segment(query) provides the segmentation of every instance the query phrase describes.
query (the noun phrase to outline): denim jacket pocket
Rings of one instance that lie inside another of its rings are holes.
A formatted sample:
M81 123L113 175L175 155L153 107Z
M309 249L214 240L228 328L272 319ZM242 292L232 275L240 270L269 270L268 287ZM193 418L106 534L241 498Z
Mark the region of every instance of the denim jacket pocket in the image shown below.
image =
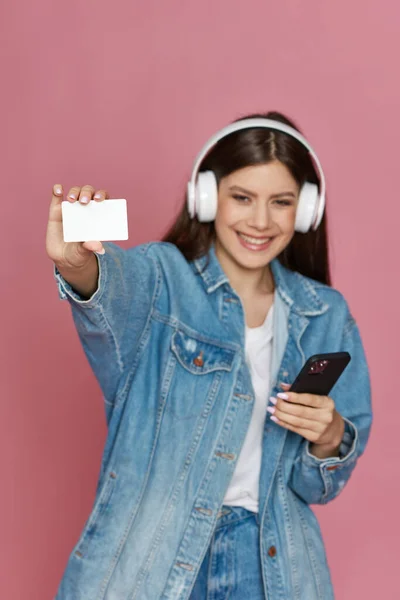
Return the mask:
M172 336L171 345L172 350L181 365L187 370L196 375L204 375L214 371L220 370L231 371L235 355L235 351L202 340L193 336L190 336L181 330L176 330Z
M229 376L232 370L235 357L235 351L212 343L194 335L190 335L181 329L176 329L171 337L171 351L166 371L166 378L163 383L163 387L168 387L168 395L166 405L166 413L179 421L192 421L193 425L199 415L213 404L218 394L225 376Z

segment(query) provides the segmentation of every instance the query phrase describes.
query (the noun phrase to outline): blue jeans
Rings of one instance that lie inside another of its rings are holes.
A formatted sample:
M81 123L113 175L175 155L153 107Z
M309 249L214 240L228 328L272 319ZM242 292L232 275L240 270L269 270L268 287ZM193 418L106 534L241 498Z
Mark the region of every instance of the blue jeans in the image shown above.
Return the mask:
M189 600L242 600L246 598L250 600L265 600L262 581L259 544L259 522L258 513L251 512L241 507L222 506L216 529L202 564Z

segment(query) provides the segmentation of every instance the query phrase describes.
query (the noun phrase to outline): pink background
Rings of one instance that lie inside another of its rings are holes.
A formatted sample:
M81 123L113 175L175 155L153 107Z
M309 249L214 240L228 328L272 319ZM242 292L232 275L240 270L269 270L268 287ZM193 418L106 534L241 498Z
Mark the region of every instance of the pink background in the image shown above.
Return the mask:
M67 304L59 302L44 244L46 222L52 185L61 182L65 188L89 183L108 190L112 197L128 198L131 245L159 238L178 209L195 154L213 131L247 112L278 109L295 118L319 153L327 175L334 283L345 295L360 326L371 369L374 394L375 424L368 449L343 495L328 506L318 508L338 600L398 599L399 488L398 447L399 398L397 393L399 313L398 223L400 215L398 193L400 9L396 1L246 0L177 0L51 1L3 3L0 16L2 56L1 114L2 122L1 282L2 288L0 441L2 484L0 499L0 597L9 600L45 600L53 598L71 550L92 505L106 428L100 391L80 347Z

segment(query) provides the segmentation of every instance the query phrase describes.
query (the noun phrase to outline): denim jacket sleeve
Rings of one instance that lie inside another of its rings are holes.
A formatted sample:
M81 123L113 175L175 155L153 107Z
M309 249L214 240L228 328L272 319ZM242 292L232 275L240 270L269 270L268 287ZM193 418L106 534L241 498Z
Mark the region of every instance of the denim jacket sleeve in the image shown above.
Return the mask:
M333 457L322 459L316 457L310 453L310 442L304 439L301 444L294 462L289 483L292 490L306 502L310 504L325 504L339 495L349 479L355 467L357 460L364 452L369 435L372 421L370 380L368 368L364 351L358 328L353 318L349 315L343 334L341 350L350 352L351 361L329 395L335 400L336 409L345 420L345 430L339 452L339 457Z
M140 338L149 317L156 280L156 267L148 253L149 244L145 244L125 250L113 243L104 243L106 254L96 255L99 265L99 277L97 291L88 299L83 299L64 279L55 267L54 275L58 284L59 298L68 300L71 306L74 322L85 353L102 390L108 420L111 415L123 374L127 372L127 368L133 370Z

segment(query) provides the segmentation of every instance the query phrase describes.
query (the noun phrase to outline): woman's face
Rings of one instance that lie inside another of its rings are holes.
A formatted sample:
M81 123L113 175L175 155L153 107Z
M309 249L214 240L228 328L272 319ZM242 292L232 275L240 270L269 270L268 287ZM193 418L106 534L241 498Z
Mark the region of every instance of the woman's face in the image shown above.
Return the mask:
M217 255L225 264L233 262L245 269L260 269L281 253L290 242L294 234L295 219L299 193L299 186L286 166L277 160L269 163L240 169L220 180L218 194L218 208L215 221L216 239L215 247Z

